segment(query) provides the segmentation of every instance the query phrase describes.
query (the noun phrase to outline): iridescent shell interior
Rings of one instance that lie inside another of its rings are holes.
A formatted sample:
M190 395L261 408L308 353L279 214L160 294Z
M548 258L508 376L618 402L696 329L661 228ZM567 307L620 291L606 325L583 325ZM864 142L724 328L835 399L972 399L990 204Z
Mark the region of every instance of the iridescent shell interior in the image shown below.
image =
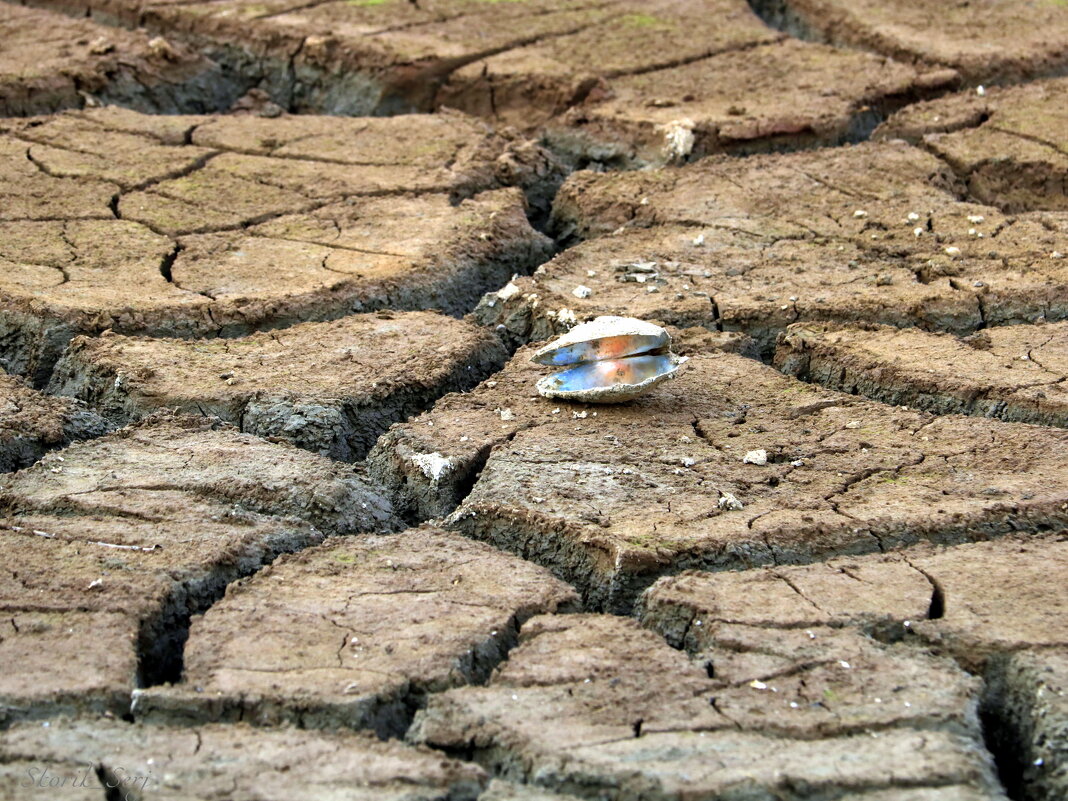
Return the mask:
M662 381L674 376L683 360L670 352L670 336L666 330L653 324L632 318L601 317L578 326L534 354L532 360L538 363L553 366L573 365L568 369L542 378L537 383L538 392L545 397L604 403L622 402L636 397Z

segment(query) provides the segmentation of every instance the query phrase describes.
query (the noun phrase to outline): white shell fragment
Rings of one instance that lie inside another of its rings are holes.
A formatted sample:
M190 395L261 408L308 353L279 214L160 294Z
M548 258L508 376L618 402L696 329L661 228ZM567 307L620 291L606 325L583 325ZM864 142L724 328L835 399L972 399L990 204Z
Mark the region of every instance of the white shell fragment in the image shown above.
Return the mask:
M632 318L605 316L574 327L566 334L536 352L531 359L536 363L557 366L572 365L569 369L544 377L537 382L536 387L542 397L598 403L616 403L631 400L662 381L674 377L679 367L685 360L670 352L670 337L665 329L650 323Z
M762 466L768 464L768 455L766 450L762 449L752 450L747 452L743 458L743 463L754 464L752 465Z

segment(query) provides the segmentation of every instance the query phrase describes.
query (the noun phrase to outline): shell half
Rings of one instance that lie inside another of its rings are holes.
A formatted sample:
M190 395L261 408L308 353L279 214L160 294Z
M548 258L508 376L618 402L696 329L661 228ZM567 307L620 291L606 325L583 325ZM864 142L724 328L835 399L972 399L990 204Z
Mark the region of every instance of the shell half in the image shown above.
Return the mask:
M583 363L558 373L541 378L536 385L539 394L547 398L556 398L597 403L617 403L634 399L656 385L675 376L679 366L686 360L670 353L642 355Z
M670 336L666 330L654 324L632 318L614 317L601 317L577 326L533 355L531 360L546 365L572 365L569 369L541 378L535 386L542 397L597 403L617 403L631 400L663 381L673 377L685 359L670 353Z
M577 325L568 332L533 354L532 361L540 364L558 366L607 359L616 359L632 355L666 350L670 345L670 337L667 331L660 326L640 320L615 316L601 316L589 322Z

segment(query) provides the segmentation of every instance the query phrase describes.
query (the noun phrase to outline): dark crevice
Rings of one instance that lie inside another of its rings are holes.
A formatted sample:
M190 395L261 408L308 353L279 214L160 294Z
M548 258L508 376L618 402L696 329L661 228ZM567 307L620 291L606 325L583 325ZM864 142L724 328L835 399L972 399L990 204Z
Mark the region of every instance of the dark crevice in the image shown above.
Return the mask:
M821 32L813 28L802 15L798 14L786 0L748 0L748 4L754 13L771 28L782 32L792 37L800 40L825 44L829 41Z
M209 572L175 585L154 615L142 619L137 643L138 665L136 687L141 688L180 682L184 661L184 650L193 616L202 614L224 596L228 585L239 579L255 574L273 562L280 554L300 550L315 543L291 540L276 542L266 545L261 553L250 553L228 565L217 565Z
M1007 671L1012 655L1000 654L990 658L986 667L983 691L979 708L979 719L985 746L993 758L999 780L1007 796L1014 801L1045 801L1044 797L1037 794L1028 786L1027 773L1034 768L1030 742L1034 735L1030 704L1034 699L1028 698L1021 704L1021 700L1009 685Z
M173 279L172 270L174 264L183 247L177 241L172 250L162 258L160 266L160 275L169 283L174 283Z

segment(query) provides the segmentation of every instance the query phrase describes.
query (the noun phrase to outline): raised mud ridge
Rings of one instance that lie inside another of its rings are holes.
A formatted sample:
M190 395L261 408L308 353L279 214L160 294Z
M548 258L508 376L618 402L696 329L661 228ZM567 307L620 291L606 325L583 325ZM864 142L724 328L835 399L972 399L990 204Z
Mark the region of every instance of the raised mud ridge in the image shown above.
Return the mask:
M288 798L417 801L726 801L1050 801L1068 796L1068 588L1068 415L1065 404L1068 262L1066 14L1056 3L922 8L915 2L604 0L294 0L187 2L41 0L36 8L0 2L0 694L0 796L10 799ZM605 313L666 325L684 362L677 377L629 404L594 406L539 397L538 342Z

